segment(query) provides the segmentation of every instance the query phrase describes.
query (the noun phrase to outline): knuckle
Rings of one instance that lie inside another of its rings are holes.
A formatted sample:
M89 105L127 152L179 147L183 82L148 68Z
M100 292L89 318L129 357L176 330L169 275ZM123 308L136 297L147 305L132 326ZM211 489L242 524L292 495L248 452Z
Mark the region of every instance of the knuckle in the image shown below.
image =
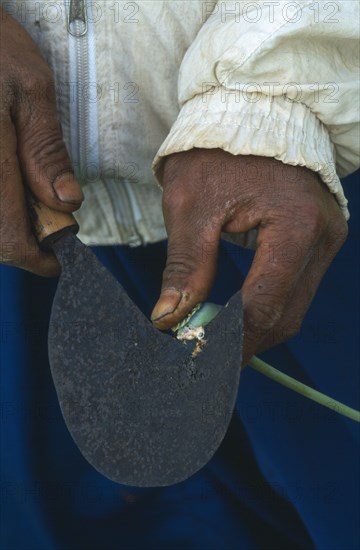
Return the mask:
M163 277L164 284L175 277L185 278L190 276L196 270L198 263L196 255L192 254L186 247L179 249L175 251L169 252L166 266Z
M309 236L310 240L318 238L324 231L328 223L328 218L326 213L322 207L316 202L306 201L302 208L297 211L293 211L293 219L301 225L304 233Z
M344 218L341 214L341 218L335 221L333 220L329 226L327 232L327 238L325 242L325 250L326 254L330 257L335 257L338 252L346 241L348 234L348 225Z
M196 197L189 186L180 183L177 185L164 190L163 204L166 209L170 214L176 212L187 212L192 207L193 207L196 200Z
M34 164L37 168L33 173L37 174L39 169L39 174L46 177L49 181L53 182L61 173L73 173L71 161L62 138L60 131L55 125L44 126L38 127L35 123L33 131L28 133L26 137L23 136L21 145L22 157L26 162Z
M37 159L55 158L61 160L65 160L67 157L67 152L63 141L58 129L54 128L37 127L37 129L35 124L34 132L30 133L27 142L33 156Z
M273 298L270 303L267 295L266 300L260 296L257 296L244 308L245 322L249 330L255 333L263 335L279 322L283 314L283 307L279 301Z
M345 242L348 236L348 225L343 217L340 222L340 220L335 224L334 231L332 238L335 244L338 245L338 249L339 247L340 249Z

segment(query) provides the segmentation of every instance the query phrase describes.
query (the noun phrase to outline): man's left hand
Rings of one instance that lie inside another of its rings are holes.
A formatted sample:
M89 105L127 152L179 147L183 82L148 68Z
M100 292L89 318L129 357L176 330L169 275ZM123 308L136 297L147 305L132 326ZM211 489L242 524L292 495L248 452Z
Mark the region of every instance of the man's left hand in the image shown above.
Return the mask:
M286 165L272 158L252 156L234 156L220 149L193 149L189 151L169 155L164 161L162 182L163 186L163 210L169 240L167 263L163 276L161 296L152 313L152 320L155 326L162 330L171 328L184 318L197 303L205 301L211 289L216 271L217 257L221 232L243 233L253 229L258 229L255 256L250 270L242 287L245 326L244 345L244 364L256 353L286 340L297 333L322 277L347 236L347 224L334 197L315 172L303 167Z

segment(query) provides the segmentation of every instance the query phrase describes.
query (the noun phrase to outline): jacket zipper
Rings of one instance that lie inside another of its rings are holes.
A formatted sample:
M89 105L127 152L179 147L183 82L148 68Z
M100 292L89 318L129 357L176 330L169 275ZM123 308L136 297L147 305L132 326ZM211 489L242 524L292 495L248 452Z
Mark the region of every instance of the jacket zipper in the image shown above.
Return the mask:
M92 89L96 88L96 73L94 45L91 15L88 22L87 14L91 12L91 2L87 0L70 0L68 11L67 29L71 36L70 43L70 70L74 70L71 80L75 80L74 95L71 106L71 118L77 121L77 125L72 125L72 148L76 153L77 157L74 161L76 174L81 180L81 176L86 177L88 160L99 167L99 157L97 143L98 129L97 122L98 118L96 101L90 102L85 96L86 85L91 83ZM122 185L127 203L122 209L124 221L128 232L128 245L132 247L141 245L143 241L137 229L137 221L142 217L134 193L126 181Z
M75 37L84 36L87 32L87 24L86 9L85 0L70 0L69 10L68 15L68 31L71 35Z
M72 125L74 141L76 146L77 158L75 163L78 173L77 175L86 174L87 163L86 154L88 142L89 130L88 125L89 119L88 112L89 102L84 100L84 86L88 82L89 78L88 47L88 27L86 13L86 5L85 0L70 0L68 16L68 31L72 38L70 41L71 52L73 59L70 60L70 65L73 70L73 75L75 82L74 89L74 96L72 99L72 118L77 121L77 125Z

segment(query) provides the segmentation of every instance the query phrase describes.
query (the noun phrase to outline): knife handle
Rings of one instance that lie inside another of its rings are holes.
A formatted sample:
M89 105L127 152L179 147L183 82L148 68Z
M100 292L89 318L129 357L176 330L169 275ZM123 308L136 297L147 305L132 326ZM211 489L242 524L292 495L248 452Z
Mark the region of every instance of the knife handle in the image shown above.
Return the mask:
M39 201L28 189L26 193L30 219L33 231L41 247L45 249L51 249L54 243L65 234L69 232L69 231L75 234L79 231L79 226L72 214L53 210Z

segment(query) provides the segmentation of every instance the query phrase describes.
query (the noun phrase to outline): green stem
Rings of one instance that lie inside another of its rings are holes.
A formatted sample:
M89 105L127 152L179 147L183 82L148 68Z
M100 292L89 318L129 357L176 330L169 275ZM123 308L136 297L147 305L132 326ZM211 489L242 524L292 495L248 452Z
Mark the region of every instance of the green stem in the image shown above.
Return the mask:
M262 374L272 379L282 385L328 408L357 422L360 422L360 412L345 405L323 394L279 371L255 356L253 356L249 362L250 366ZM195 327L206 326L219 312L223 306L207 302L202 304L198 304L183 321L172 330L176 333L186 329L186 327Z
M279 371L254 355L250 360L249 364L252 368L282 385L287 387L296 392L314 401L319 404L324 406L357 422L360 422L360 412L345 405L300 382L285 374Z

